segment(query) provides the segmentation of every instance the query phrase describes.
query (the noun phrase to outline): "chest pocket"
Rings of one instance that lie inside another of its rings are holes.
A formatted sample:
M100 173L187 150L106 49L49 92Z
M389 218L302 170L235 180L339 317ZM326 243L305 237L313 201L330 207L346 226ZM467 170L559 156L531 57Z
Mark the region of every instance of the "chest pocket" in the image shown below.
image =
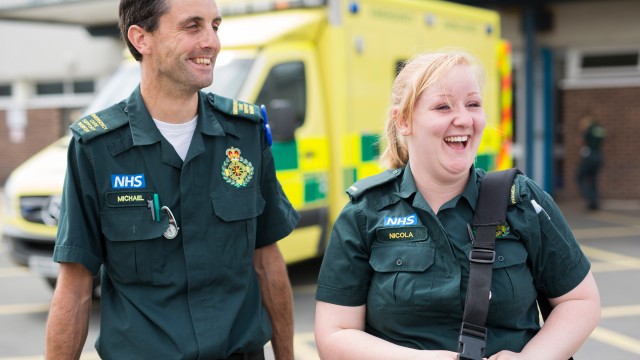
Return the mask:
M248 188L232 192L210 193L212 204L216 218L216 224L220 228L215 233L216 248L221 257L222 263L230 267L243 267L252 265L253 256L257 233L257 218L263 211L265 202L258 188Z
M527 262L528 253L523 244L519 240L501 239L496 240L496 259L493 266L492 281L491 286L492 296L490 302L488 321L494 323L500 319L513 319L517 318L527 311L535 301L536 297L536 292L532 275Z
M105 265L110 276L116 281L124 283L142 283L154 285L165 285L169 283L171 272L168 268L171 257L175 255L180 245L180 237L170 240L162 237L168 226L168 220L164 216L160 222L151 220L149 209L140 207L134 209L101 211L102 231L106 239L105 243L107 256Z
M423 309L429 306L434 276L434 272L428 269L433 265L435 257L435 246L427 242L395 242L393 243L381 243L373 245L369 262L375 272L372 277L368 299L368 306L372 306L376 311L386 312L405 313Z

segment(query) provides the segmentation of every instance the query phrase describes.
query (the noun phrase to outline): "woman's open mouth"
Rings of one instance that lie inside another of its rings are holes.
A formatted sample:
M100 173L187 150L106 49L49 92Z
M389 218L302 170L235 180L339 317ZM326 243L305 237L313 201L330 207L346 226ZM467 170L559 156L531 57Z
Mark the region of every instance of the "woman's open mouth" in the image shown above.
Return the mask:
M459 150L466 148L466 146L470 138L470 136L466 135L464 136L453 136L445 137L444 140L447 144L450 147L454 149Z

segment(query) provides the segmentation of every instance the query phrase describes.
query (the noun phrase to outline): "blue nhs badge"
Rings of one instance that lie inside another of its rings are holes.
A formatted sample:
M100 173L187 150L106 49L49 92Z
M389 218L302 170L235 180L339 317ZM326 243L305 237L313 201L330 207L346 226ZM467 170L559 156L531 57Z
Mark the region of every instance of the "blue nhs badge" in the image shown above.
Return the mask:
M415 213L407 216L393 217L384 216L384 226L408 226L417 225L417 216Z
M145 188L146 186L144 174L133 174L129 175L125 174L116 174L111 176L112 189L122 189L141 188Z

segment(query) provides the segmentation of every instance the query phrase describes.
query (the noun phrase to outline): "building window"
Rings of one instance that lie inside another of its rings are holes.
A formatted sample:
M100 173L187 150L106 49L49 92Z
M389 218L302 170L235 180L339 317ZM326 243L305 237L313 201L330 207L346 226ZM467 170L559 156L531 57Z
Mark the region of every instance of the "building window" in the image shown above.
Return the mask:
M12 86L9 84L0 84L0 97L11 97L12 95Z
M61 82L51 82L47 83L37 83L36 86L36 94L39 95L54 95L63 94L64 92L64 84Z
M84 81L75 81L66 83L61 81L59 82L44 82L36 83L36 95L40 96L47 95L81 94L89 94L94 92L95 88L95 84L93 80L88 80Z
M611 68L620 67L637 67L639 62L639 55L636 51L635 53L625 53L603 54L594 55L594 54L585 55L582 59L582 68L600 68L607 67Z
M94 81L75 81L73 84L73 92L77 94L93 93L94 91Z

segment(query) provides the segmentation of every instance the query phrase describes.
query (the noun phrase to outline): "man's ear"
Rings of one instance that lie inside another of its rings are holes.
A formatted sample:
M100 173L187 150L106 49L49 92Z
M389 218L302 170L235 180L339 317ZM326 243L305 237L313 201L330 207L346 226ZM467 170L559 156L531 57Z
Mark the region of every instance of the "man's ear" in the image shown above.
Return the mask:
M402 134L400 135L406 136L411 134L411 125L403 116L399 109L400 108L394 107L392 110L392 115L391 113L396 129L397 133Z
M149 34L146 30L141 27L137 25L133 25L129 27L127 32L127 36L129 40L132 44L138 51L141 55L146 55L150 53L149 48L150 50L150 40Z

